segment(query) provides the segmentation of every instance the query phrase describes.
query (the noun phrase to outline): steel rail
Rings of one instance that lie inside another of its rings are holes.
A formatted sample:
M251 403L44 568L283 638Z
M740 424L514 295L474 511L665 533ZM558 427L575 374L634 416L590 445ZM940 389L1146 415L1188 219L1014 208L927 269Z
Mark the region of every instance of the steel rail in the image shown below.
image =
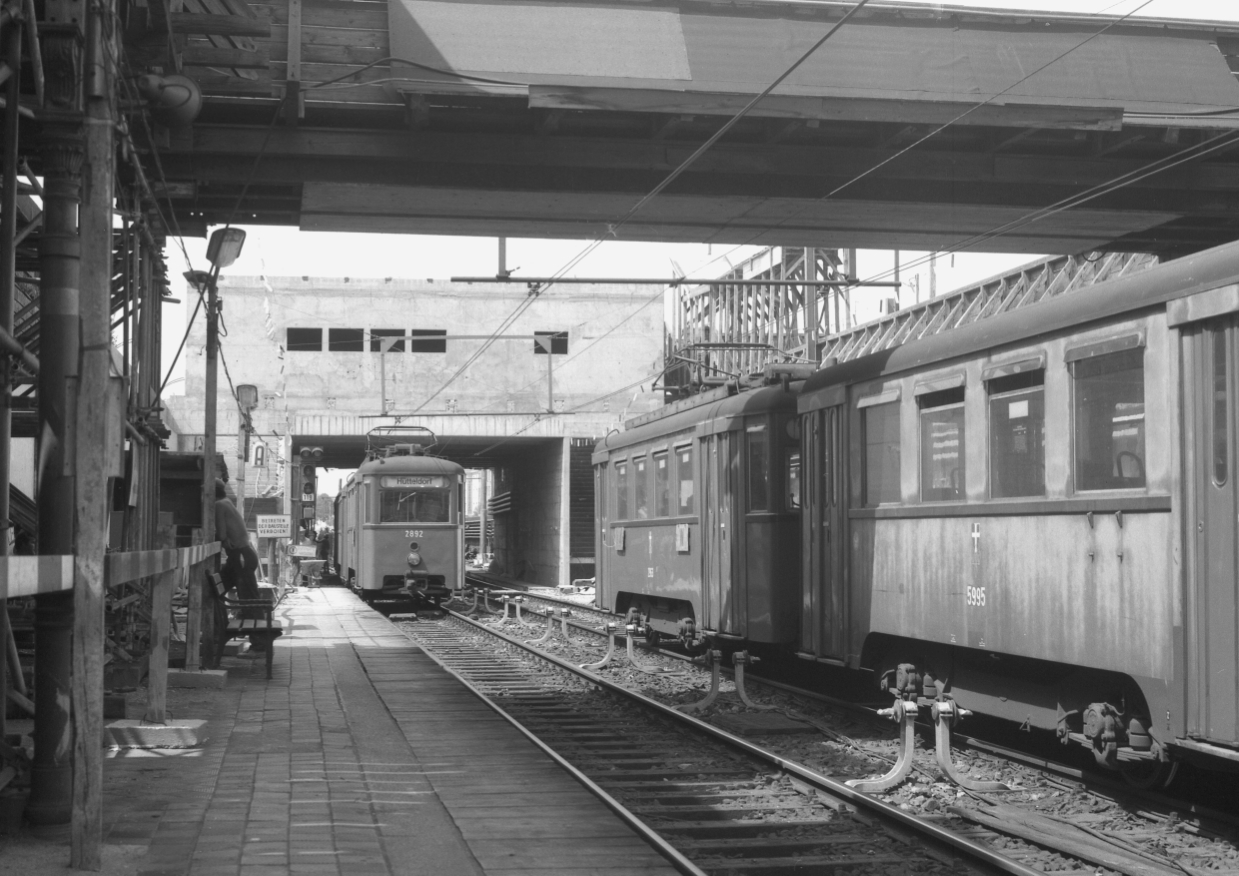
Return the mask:
M896 807L854 789L840 782L763 749L737 736L575 665L457 612L448 610L450 615L501 639L612 692L633 700L677 722L689 725L710 736L757 759L770 763L836 797L875 812L881 816L1015 876L1045 876L1042 872L1013 860L994 850L904 812Z
M423 652L468 689L548 756L617 815L626 824L635 831L673 866L679 872L688 876L709 876L635 814L539 738L489 696L439 658L432 648L422 647ZM466 617L456 612L448 612L453 616L466 621L492 634L496 632L481 624L477 624ZM509 641L519 644L508 636L502 636Z

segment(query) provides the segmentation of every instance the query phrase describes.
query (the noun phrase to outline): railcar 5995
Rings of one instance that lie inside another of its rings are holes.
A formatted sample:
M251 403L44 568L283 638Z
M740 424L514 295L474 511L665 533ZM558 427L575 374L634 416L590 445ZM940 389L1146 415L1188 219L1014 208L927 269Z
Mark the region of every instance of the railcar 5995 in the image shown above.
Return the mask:
M596 482L598 603L629 616L652 643L669 636L697 649L709 641L724 646L782 644L794 640L798 627L799 486L800 458L793 377L804 378L813 368L793 365L770 368L764 387L743 389L733 382L631 421L623 432L613 433L598 444L593 458Z
M1093 749L1098 761L1145 785L1166 781L1177 759L1239 763L1239 460L1236 456L1239 397L1239 245L1231 244L856 360L825 367L807 381L799 400L805 474L800 655L869 670L903 696L954 696L963 707L1050 730Z
M349 585L367 602L412 600L436 605L464 585L463 498L464 469L454 462L427 455L422 444L398 443L372 449L336 499L336 566Z

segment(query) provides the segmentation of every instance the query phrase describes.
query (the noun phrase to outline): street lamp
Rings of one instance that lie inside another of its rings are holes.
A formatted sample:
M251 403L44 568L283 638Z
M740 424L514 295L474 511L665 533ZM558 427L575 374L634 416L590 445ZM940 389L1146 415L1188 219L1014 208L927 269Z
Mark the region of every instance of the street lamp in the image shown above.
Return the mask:
M216 541L214 512L215 504L215 462L217 430L218 312L217 278L221 269L233 264L240 255L245 238L245 231L227 227L214 231L208 243L207 256L212 265L211 271L188 271L184 276L201 291L205 287L207 295L206 326L207 341L204 410L204 443L202 509L202 532L204 544ZM186 670L199 670L199 646L201 633L206 633L209 641L214 642L213 612L202 612L202 595L209 590L205 572L200 587L190 587L190 601L186 635Z

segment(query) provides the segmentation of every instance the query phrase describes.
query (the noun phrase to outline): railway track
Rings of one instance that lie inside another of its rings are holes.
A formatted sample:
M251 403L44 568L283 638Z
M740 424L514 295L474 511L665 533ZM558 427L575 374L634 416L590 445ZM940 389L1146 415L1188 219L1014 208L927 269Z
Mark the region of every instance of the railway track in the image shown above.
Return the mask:
M958 872L969 867L985 872L1032 874L1050 869L1094 873L1096 865L1027 843L1010 843L1004 834L965 821L951 826L943 816L919 816L879 798L864 795L812 769L596 676L458 614L443 619L404 625L407 633L440 663L458 675L601 790L668 849L692 865L683 872L740 874L848 871L918 873ZM1161 872L1150 861L1146 876Z
M974 778L1004 780L1014 789L1009 793L966 793L941 780L932 758L920 757L911 779L877 798L919 818L1007 852L1011 858L1047 871L1081 872L1108 871L1143 876L1202 873L1239 875L1239 823L1233 816L1165 795L1142 791L1058 763L1037 760L1024 753L961 737L970 750L956 751L957 765ZM763 738L762 745L771 756L821 774L857 778L884 770L871 759L892 761L895 747L888 730L876 729L873 711L771 680L751 677L750 693L757 706L811 719L829 742L797 736ZM671 671L656 679L621 660L605 673L619 685L644 691L666 706L681 704L699 697L700 675L676 678ZM593 658L599 639L585 639L572 648L559 637L546 644L570 662ZM726 689L722 701L702 716L712 721L737 710L734 696ZM675 662L643 648L638 659L644 664ZM540 618L530 618L520 636L533 636ZM575 628L598 634L598 628L582 624Z

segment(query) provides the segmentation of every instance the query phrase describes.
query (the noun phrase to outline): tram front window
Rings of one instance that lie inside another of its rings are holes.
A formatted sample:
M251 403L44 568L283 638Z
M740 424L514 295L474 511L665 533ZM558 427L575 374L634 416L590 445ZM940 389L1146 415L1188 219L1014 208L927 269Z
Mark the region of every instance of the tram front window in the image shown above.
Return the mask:
M450 497L447 490L385 490L380 493L380 523L445 523L449 521Z

